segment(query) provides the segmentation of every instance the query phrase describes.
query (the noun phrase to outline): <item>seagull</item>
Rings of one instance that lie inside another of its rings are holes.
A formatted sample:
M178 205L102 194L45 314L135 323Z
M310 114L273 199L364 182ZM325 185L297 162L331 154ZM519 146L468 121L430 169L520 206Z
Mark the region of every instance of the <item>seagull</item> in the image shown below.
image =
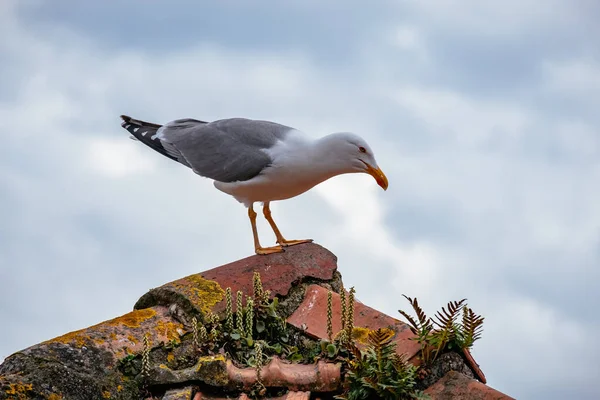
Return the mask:
M313 239L297 240L286 240L271 216L270 202L295 197L334 176L349 173L366 173L373 176L379 186L387 191L388 179L376 162L373 151L363 138L353 133L334 133L314 140L299 130L273 122L240 118L230 118L208 122L189 118L174 120L163 125L138 120L121 114L122 125L131 135L132 139L139 141L161 154L187 167L200 176L211 179L217 189L232 196L247 207L254 240L255 253L261 255L283 252L285 247L311 242ZM278 245L271 247L261 247L256 226L256 214L253 207L256 202L263 203L263 214L275 234Z

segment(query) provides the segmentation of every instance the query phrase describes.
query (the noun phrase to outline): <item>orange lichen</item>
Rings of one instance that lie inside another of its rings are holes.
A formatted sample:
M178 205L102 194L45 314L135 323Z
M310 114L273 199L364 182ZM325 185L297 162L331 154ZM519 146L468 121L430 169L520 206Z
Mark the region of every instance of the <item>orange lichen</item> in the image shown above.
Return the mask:
M77 347L83 347L87 342L92 342L98 345L102 344L106 342L105 337L108 333L108 328L114 326L125 326L131 328L137 328L145 321L155 316L157 311L150 309L144 309L142 310L135 310L122 316L101 323L82 330L74 331L44 342L42 343L50 343L55 342L73 345ZM111 340L116 340L118 337L114 331L109 334ZM98 337L98 332L103 332L104 337Z
M87 329L84 329L76 331L70 332L55 338L49 340L42 343L51 343L51 342L67 344L74 344L78 347L84 346L87 342L91 340L88 334L86 334Z
M180 342L180 336L178 330L183 330L183 325L180 323L176 323L168 321L158 320L156 326L156 330L157 334L166 337L167 341L173 341Z
M118 385L117 388L117 392L121 392L123 390L123 386L122 385Z
M139 339L134 336L130 334L127 338L128 338L128 340L135 344L139 343Z
M95 344L100 345L104 343L105 343L105 339L103 338L94 338L93 340Z
M167 360L170 364L171 363L175 360L175 357L173 353L171 352L170 351L167 355Z
M48 396L47 400L62 400L63 398L63 396L61 395L52 393Z
M147 309L135 310L124 315L105 322L107 325L114 326L122 325L131 328L136 328L140 326L143 322L155 316L157 311L149 308Z
M225 292L216 281L205 279L198 274L192 275L172 283L176 290L186 297L198 310L205 314L209 312L212 308L224 298Z
M26 393L33 390L33 388L32 384L28 384L12 383L13 384L9 384L9 388L4 392L9 395L13 395L17 396L12 398L19 399L27 399L28 397Z

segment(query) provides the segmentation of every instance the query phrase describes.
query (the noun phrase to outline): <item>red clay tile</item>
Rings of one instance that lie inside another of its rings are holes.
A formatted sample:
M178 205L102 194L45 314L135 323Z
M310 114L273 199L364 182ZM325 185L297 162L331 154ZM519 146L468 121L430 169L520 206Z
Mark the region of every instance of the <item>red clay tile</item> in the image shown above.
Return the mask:
M291 391L282 396L274 397L268 397L269 399L274 400L309 400L311 392L301 392ZM233 399L237 397L218 397L207 395L201 393L197 393L192 400L220 400ZM247 394L243 393L236 399L241 400L250 400Z
M285 387L293 391L303 391L308 390L320 392L330 392L339 389L341 382L341 364L337 363L329 363L321 361L314 364L292 364L281 361L278 357L274 357L269 364L263 367L261 371L261 375L263 384L268 387ZM256 382L256 370L252 368L237 368L231 362L227 362L227 373L231 382L240 382L244 389L250 389Z
M246 391L252 389L257 384L257 374L255 368L240 368L233 365L232 361L226 359L222 356L209 356L200 358L196 365L183 369L173 370L163 364L151 368L146 382L152 386L163 386L178 384L190 384L194 382L201 382L214 387L221 387L228 391ZM260 375L262 384L267 387L286 388L293 391L306 391L329 392L338 390L341 386L341 363L326 362L321 360L312 364L295 364L283 361L277 357L273 357L269 363L262 367Z
M331 280L337 268L337 256L320 246L312 243L308 243L291 247L282 253L277 253L266 256L256 255L219 267L200 273L204 278L218 282L222 288L231 287L234 293L239 290L250 295L253 290L253 273L258 271L261 275L261 279L265 288L271 291L271 295L286 296L291 288L301 280L305 278L314 278L322 280Z
M429 395L432 400L451 400L455 399L472 400L514 400L513 398L502 393L480 382L455 371L449 371L446 375L424 392Z
M306 333L315 338L327 339L327 304L328 290L318 285L311 285L307 288L304 300L292 315L288 318L287 322L299 328L306 327ZM414 337L407 324L360 303L355 301L355 311L354 326L374 329L390 327L396 331L394 339L397 345L396 349L399 354L405 354L409 359L417 354L420 348L418 344L409 338ZM336 293L332 293L332 323L334 335L341 329L341 309L340 296Z
M191 400L192 398L192 394L193 390L192 387L188 387L184 388L180 388L168 390L163 397L162 400Z
M234 294L239 290L246 294L251 294L253 290L253 272L260 272L264 288L271 291L271 297L277 296L286 296L291 288L303 279L310 278L325 280L332 280L337 267L337 257L325 248L312 243L308 243L287 248L285 252L268 255L255 255L218 267L180 279L151 290L139 299L134 308L144 308L156 305L168 305L175 299L186 302L185 307L190 306L200 312L211 310L218 312L225 310L224 289L231 287Z
M486 377L485 376L483 372L472 356L469 350L470 349L463 349L463 353L466 359L468 364L474 372L477 378L483 383L487 383Z
M114 356L115 361L129 354L135 354L142 351L144 335L148 335L150 346L155 347L162 343L167 343L172 340L178 340L184 332L182 324L171 319L166 308L158 306L141 310L135 310L122 316L112 319L84 329L68 333L41 343L39 346L51 343L63 343L75 348L94 347L108 350Z
M309 400L311 392L288 392L286 396L286 400Z

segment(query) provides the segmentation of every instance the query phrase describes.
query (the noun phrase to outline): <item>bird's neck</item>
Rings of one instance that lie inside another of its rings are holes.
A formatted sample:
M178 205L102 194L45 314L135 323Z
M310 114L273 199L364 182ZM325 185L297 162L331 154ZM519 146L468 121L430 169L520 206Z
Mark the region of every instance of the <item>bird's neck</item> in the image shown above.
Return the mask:
M330 178L334 176L346 173L354 172L345 159L339 156L339 152L335 151L338 134L330 134L314 141L310 143L306 156L307 156L313 168L321 172L322 181Z

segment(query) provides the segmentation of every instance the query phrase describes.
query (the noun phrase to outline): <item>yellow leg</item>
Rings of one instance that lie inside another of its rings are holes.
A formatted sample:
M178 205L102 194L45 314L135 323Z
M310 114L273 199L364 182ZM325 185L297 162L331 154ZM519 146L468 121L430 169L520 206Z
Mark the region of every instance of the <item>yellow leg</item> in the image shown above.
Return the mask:
M304 243L309 243L313 241L312 239L298 240L286 240L282 235L279 229L273 219L271 215L270 204L269 202L265 202L263 206L263 213L267 221L268 221L276 236L277 241L280 245L285 247L290 246L296 245Z
M263 255L281 252L284 250L281 246L268 247L266 248L261 247L259 240L258 235L256 224L256 220L257 214L253 209L253 205L250 205L248 209L248 215L250 219L251 223L254 240L254 245L256 254Z

